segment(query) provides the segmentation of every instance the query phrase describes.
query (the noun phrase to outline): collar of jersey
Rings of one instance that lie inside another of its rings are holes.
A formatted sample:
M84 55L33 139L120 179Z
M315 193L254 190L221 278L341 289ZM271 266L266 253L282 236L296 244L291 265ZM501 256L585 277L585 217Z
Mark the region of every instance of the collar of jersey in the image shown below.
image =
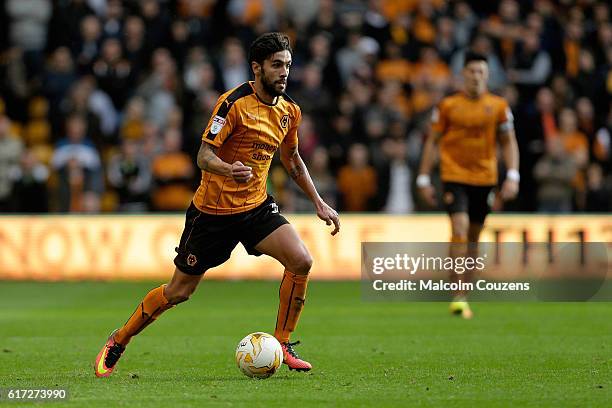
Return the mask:
M276 97L276 102L271 104L264 101L258 95L254 86L254 81L249 81L249 83L253 90L253 92L258 100L260 102L268 106L276 106L278 103L280 99L280 95Z

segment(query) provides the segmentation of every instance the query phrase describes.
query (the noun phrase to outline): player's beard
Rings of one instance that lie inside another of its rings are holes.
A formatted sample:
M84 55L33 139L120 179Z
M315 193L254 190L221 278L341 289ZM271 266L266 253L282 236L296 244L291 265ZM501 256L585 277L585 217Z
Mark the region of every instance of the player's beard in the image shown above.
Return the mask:
M277 90L275 82L270 82L264 72L262 72L262 85L265 91L265 92L274 97L279 96L283 94L283 91L279 91Z

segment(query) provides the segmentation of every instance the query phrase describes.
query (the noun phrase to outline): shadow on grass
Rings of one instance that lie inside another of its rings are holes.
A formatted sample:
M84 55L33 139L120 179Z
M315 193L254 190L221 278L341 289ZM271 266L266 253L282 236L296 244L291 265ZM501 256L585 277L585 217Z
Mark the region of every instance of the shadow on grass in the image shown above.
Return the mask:
M258 384L269 383L303 381L309 377L309 374L295 375L288 373L278 373L267 379L262 379L250 378L243 375L195 375L190 372L181 373L160 376L158 373L152 373L118 372L107 378L96 378L93 374L86 374L81 372L73 376L67 375L59 379L73 379L78 378L94 383L98 382L102 384L122 383L125 384L129 383L138 384L155 382L157 384L163 383L182 384L200 384L223 383L245 384L252 383Z
M189 376L189 382L204 383L223 382L225 383L230 382L238 384L245 383L253 383L260 384L270 382L285 382L300 381L304 379L304 376L294 376L283 373L276 374L269 378L265 379L250 378L242 375L205 375ZM186 376L176 375L178 376L168 377L168 380L173 381L178 381L185 380Z

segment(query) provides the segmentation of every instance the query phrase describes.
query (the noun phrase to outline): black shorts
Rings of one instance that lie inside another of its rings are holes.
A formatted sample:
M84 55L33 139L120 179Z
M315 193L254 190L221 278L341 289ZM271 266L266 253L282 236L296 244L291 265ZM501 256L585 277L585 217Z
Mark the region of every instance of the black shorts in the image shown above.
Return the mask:
M470 223L484 224L486 216L490 213L494 198L493 186L476 186L458 183L448 182L443 183L443 202L446 210L450 215L463 212L468 213Z
M214 215L201 212L192 202L186 213L185 227L179 245L176 249L177 254L174 260L176 267L183 272L192 275L201 275L208 269L222 264L230 258L231 253L238 243L241 242L249 254L257 256L262 255L254 247L277 228L289 222L278 212L278 207L273 198L269 196L262 204L251 210L241 213L229 215Z

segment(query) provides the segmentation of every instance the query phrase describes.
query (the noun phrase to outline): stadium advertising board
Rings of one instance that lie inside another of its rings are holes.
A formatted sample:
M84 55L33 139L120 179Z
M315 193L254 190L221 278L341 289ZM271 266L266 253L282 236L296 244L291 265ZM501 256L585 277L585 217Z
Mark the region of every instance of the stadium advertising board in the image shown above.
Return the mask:
M184 220L182 215L140 216L70 216L0 217L0 279L21 280L64 280L165 279L171 276L174 266L172 262ZM437 242L450 235L447 218L442 215L424 215L403 217L343 215L342 231L334 238L313 215L295 216L288 217L306 243L315 261L311 277L322 280L360 280L360 254L362 242ZM612 216L540 216L496 215L489 217L482 241L495 242L612 242ZM282 271L276 261L266 257L255 258L247 255L240 244L228 262L208 272L207 277L214 279L278 279Z

